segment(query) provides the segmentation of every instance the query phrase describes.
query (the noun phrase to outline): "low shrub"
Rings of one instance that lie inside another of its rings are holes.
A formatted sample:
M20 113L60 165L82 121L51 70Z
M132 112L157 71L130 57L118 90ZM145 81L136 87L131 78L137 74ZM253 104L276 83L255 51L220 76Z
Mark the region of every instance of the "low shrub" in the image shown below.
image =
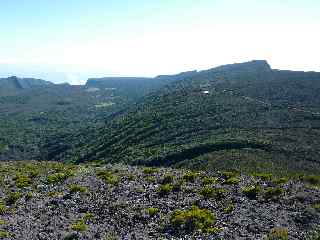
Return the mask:
M271 181L272 177L272 174L270 173L253 173L252 175L255 177L260 179L264 181Z
M0 202L0 215L2 215L6 213L7 211L7 209L6 205L2 202Z
M220 200L224 199L226 194L226 190L223 188L215 188L214 191L214 197L216 200Z
M12 205L16 203L22 196L23 195L19 192L11 192L5 199L7 205Z
M234 203L230 202L232 203L229 203L227 207L223 209L223 212L227 214L228 214L232 213L235 209L235 207Z
M188 182L193 182L191 183L195 182L196 178L197 178L198 174L194 172L188 172L183 175L183 179Z
M200 193L204 198L208 199L213 197L215 193L214 189L211 188L207 186L203 187L200 192Z
M251 187L247 187L242 190L245 195L250 199L256 199L258 195L261 191L261 187L259 186L249 186Z
M289 180L289 179L285 177L281 177L281 178L274 179L273 182L273 183L278 184L284 184L288 182Z
M204 232L206 232L211 231L216 221L216 215L210 211L206 209L201 209L196 206L191 206L193 207L189 210L184 210L186 211L178 210L174 211L172 215L171 214L170 222L174 229L179 231L183 230L187 232L192 232L196 230L200 230Z
M278 197L284 193L284 190L283 189L278 187L277 188L273 188L269 187L271 188L267 188L267 190L266 190L264 195L266 199L268 199L277 198Z
M30 186L32 183L32 181L30 177L22 175L17 175L14 179L17 187L20 188L22 188Z
M268 234L266 239L269 240L288 240L288 229L284 228L274 228L272 229L271 230L269 234Z
M235 171L225 171L224 172L223 171L221 175L224 179L237 178L235 177L239 176L239 172Z
M96 173L97 176L107 183L113 185L115 185L119 183L119 178L111 173L110 171L106 170L101 170Z
M88 192L88 188L86 187L74 184L70 186L69 185L69 189L70 193L79 193L77 192L81 193L85 193Z
M69 177L68 175L64 173L58 172L59 173L54 173L47 176L47 183L52 184L56 184L64 181Z
M146 211L150 217L152 217L156 215L157 215L160 210L158 208L150 207L151 208L147 208Z
M71 229L78 232L83 232L87 230L87 226L84 220L82 219L80 220L76 223L72 225L71 224Z
M239 179L235 177L233 177L226 179L224 182L224 184L231 185L235 185L239 184L240 180Z
M0 230L0 238L9 238L13 236L13 234L3 230Z
M143 173L146 174L153 174L159 172L159 169L151 167L147 167L143 169Z
M170 194L173 190L173 186L170 184L163 184L159 186L157 192L158 190L159 195L164 196Z
M218 179L215 177L204 177L202 180L202 185L208 185L215 184L216 183Z

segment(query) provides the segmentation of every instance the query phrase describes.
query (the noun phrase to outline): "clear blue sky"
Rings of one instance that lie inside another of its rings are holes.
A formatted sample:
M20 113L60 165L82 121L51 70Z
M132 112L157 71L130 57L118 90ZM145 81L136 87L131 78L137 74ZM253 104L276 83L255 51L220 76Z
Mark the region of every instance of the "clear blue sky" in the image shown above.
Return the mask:
M0 76L17 71L16 75L25 74L42 77L41 72L65 72L70 81L78 81L77 73L85 73L92 76L99 75L140 75L149 76L195 69L206 69L217 65L256 59L267 59L274 68L281 68L305 70L320 70L320 2L316 0L219 0L120 0L114 1L98 0L0 0Z

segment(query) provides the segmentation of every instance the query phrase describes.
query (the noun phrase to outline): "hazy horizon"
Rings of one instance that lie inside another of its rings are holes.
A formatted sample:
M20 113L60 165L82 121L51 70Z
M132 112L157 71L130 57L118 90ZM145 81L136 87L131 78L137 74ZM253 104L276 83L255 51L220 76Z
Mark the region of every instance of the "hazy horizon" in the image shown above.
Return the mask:
M151 77L161 74L172 74L185 71L206 69L221 65L249 61L255 59L266 59L273 68L304 71L320 71L320 49L318 45L320 41L320 18L318 11L320 3L316 1L278 1L272 0L264 3L255 0L235 1L230 0L222 1L205 0L197 2L189 0L179 0L155 2L145 1L120 1L114 2L98 0L89 1L76 0L65 1L5 0L0 3L1 50L0 63L0 77L15 75L23 77L37 77L56 82L69 82L73 84L83 83L88 77L117 76L142 76Z

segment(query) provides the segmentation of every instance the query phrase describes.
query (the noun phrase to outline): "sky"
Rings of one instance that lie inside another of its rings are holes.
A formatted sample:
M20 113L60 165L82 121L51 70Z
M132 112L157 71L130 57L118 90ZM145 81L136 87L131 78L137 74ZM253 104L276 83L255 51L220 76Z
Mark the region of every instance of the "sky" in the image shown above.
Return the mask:
M53 0L0 0L0 77L15 75L22 77L36 77L58 82L68 81L73 84L84 83L88 77L117 76L152 76L182 72L182 71L207 69L220 65L257 59L266 59L273 68L310 71L320 71L320 1L316 0L196 0Z

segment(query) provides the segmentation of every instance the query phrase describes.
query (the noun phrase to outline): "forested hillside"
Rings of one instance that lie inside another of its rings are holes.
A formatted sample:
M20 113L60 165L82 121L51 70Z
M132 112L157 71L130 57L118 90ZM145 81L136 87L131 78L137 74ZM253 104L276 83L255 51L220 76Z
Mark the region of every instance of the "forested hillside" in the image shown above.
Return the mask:
M317 171L319 167L320 137L319 133L320 121L320 105L318 97L320 90L320 73L312 73L272 70L266 61L253 61L247 63L228 65L200 72L176 81L159 90L145 97L142 101L116 117L105 126L99 129L94 138L85 145L81 145L73 159L78 162L93 160L103 160L109 162L123 162L127 163L163 166L181 166L193 168L202 168L221 169L240 168L250 171L269 169L276 171L300 172Z

